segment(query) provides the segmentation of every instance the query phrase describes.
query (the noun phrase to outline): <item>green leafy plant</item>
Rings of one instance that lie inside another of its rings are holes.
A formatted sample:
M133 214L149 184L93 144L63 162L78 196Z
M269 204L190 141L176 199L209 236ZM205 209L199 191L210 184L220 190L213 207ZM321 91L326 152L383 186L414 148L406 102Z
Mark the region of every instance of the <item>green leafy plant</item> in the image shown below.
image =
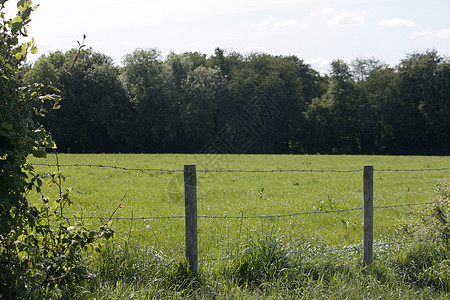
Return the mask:
M329 194L327 198L327 200L317 200L313 209L319 211L330 211L343 210L347 209L347 207L343 205L338 205L334 203L332 194Z
M435 190L439 201L434 207L431 214L434 221L436 230L441 234L444 241L447 247L449 246L450 232L450 184L446 179L437 181Z
M31 299L56 298L73 294L80 282L93 276L81 265L81 252L87 250L98 250L97 240L101 237L111 237L113 232L107 223L98 230L89 230L81 221L71 226L63 214L65 206L71 204L70 189L63 190L64 175L58 170L47 175L49 185L58 187L57 198L52 200L43 194L42 189L44 182L42 176L27 162L28 156L45 157L47 149L57 148L49 133L41 126L34 121L33 115L45 116L48 109L58 109L61 98L56 88L39 84L25 85L22 79L28 52L37 52L34 41L20 43L27 35L27 26L30 21L30 15L36 8L30 0L21 0L17 2L18 13L14 19L6 19L4 10L7 0L0 0L0 9L0 169L0 298L14 299L23 298ZM36 193L30 193L34 188L41 197L42 204L31 204L30 197ZM73 60L73 66L82 52L84 39L83 39ZM69 68L62 76L70 73Z
M445 179L441 180L437 180L435 186L436 202L432 205L420 210L412 210L410 213L419 217L419 219L414 218L404 221L400 226L401 229L406 236L410 238L415 238L438 239L442 240L447 247L449 246L450 230L450 183Z

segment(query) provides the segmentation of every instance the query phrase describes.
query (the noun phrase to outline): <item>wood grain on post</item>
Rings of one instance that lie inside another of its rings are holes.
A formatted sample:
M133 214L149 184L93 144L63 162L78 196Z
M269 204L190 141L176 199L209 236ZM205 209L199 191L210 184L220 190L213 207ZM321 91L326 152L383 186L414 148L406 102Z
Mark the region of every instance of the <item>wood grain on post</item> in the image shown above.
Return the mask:
M189 263L189 267L191 272L195 275L197 275L198 256L197 235L197 190L196 165L184 165L184 176L185 198L185 252L186 258Z
M363 177L364 209L364 214L363 237L363 264L367 266L368 265L372 264L373 260L373 166L364 166Z

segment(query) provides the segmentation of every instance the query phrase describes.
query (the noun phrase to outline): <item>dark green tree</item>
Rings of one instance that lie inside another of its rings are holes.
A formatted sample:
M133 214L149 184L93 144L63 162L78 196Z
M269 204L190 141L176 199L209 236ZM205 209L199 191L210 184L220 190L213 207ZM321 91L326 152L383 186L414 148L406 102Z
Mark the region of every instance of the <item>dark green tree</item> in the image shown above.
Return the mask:
M109 152L126 151L131 129L129 125L129 118L134 113L118 76L119 69L113 64L112 59L91 49L87 49L70 71L70 77L63 77L57 85L64 100L61 109L49 113L46 118L40 120L49 131L57 142L59 150L65 152ZM56 52L40 57L34 65L25 75L25 81L32 83L36 82L46 84L50 84L60 77L63 71L70 66L75 50L70 50L65 53Z
M371 74L374 71L384 67L387 67L387 65L382 63L381 61L373 57L370 58L358 57L351 62L351 70L352 76L355 81L363 81L367 79Z
M448 97L448 88L449 84L448 71L448 62L438 55L436 51L428 51L424 53L417 53L409 54L397 67L398 79L395 86L396 92L393 104L393 109L392 124L395 140L394 151L402 153L419 153L426 154L444 152L448 144L448 118L443 117L448 114L450 100Z
M311 152L310 145L315 143L317 137L313 134L316 128L312 128L311 125L305 117L305 113L315 98L319 98L326 92L327 78L322 76L316 71L312 69L310 65L306 64L301 60L294 56L289 57L297 71L297 76L296 80L298 85L297 94L290 110L291 114L288 127L289 143L290 150L295 153L304 153Z
M354 81L349 65L341 60L336 60L331 63L332 69L329 80L327 91L321 98L315 98L308 108L305 113L312 127L315 128L315 136L321 138L316 138L313 149L319 152L323 149L322 151L336 153L359 153L361 149L361 134L362 130L360 120L362 109L362 103L361 94Z
M183 95L181 98L179 107L183 129L183 137L189 141L190 149L198 151L211 140L217 131L216 124L220 98L224 89L224 81L219 69L208 68L201 66L188 73L187 77L182 81L181 88Z
M227 76L227 104L231 107L228 111L231 116L236 116L244 111L249 112L248 107L256 106L252 113L260 113L264 119L260 123L256 142L250 151L261 153L286 153L290 151L291 137L297 133L292 128L292 121L301 115L301 83L298 79L300 62L292 57L275 56L262 53L254 53L246 56L233 55L238 61ZM257 99L263 95L274 105L270 109ZM258 119L253 116L253 120Z
M361 124L362 132L361 136L362 152L370 154L376 153L379 154L387 153L393 140L392 124L394 116L392 109L392 104L394 100L394 96L396 77L395 69L385 66L371 70L363 81L359 81L357 84L361 91L364 102L362 108L363 108L361 120Z
M134 129L131 135L132 146L135 151L142 152L164 152L164 146L173 141L175 136L171 134L170 118L171 110L170 108L171 104L166 97L165 81L163 69L163 65L160 52L155 49L137 49L133 53L128 54L124 57L120 77L135 111L130 122L130 126Z

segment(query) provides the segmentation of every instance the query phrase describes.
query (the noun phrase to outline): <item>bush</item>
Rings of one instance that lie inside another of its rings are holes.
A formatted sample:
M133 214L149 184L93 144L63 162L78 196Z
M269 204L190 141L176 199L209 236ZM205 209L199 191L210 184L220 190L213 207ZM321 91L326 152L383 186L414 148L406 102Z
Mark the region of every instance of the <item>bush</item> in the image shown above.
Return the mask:
M70 204L70 189L64 190L62 184L64 177L59 171L51 172L47 182L59 190L59 198L51 199L44 196L41 189L44 180L27 161L28 156L45 157L47 148L56 148L51 138L43 127L33 121L33 115L45 116L45 107L58 108L60 99L56 89L37 84L25 85L22 80L27 54L37 50L33 42L18 43L27 36L26 28L30 21L30 15L35 9L30 0L21 0L17 2L18 13L14 19L5 19L4 11L6 0L1 0L0 5L0 16L2 20L0 24L0 204L0 298L12 299L23 298L32 299L55 298L72 295L81 281L92 277L81 264L81 252L88 249L98 249L94 242L100 237L110 237L112 232L107 225L95 231L89 230L81 223L71 225L63 216L64 207ZM31 205L29 198L33 189L41 196L42 204ZM74 63L84 46L80 43Z
M420 218L412 218L407 220L400 225L400 227L407 238L424 239L428 239L433 240L438 239L442 240L447 247L449 247L450 229L450 183L445 179L437 180L435 185L436 201L433 205L421 210L413 211L411 213Z

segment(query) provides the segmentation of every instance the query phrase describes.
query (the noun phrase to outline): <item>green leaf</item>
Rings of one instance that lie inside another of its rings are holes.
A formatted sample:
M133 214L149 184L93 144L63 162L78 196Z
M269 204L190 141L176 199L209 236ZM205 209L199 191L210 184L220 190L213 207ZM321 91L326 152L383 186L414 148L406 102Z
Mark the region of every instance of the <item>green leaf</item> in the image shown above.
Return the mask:
M9 213L7 214L3 214L0 218L0 234L9 233L11 229L11 226L9 222L10 217Z
M86 268L78 266L77 266L73 268L72 271L73 272L76 274L81 275L86 275L88 274Z
M13 126L11 123L6 122L2 122L0 126L2 127L0 128L7 130L11 130Z
M27 46L24 42L20 47L15 49L15 53L14 55L16 59L20 60L21 58L26 56L28 47Z
M30 43L29 41L29 46L31 46L30 52L32 53L30 54L36 54L38 50L37 46L36 46L34 38L33 37Z
M33 44L30 51L32 55L33 54L35 54L39 51L38 50L37 46Z
M46 156L46 151L44 150L34 150L32 154L33 154L34 157L41 158L45 158Z
M32 1L30 0L21 0L17 3L17 7L21 12L22 10L22 12L31 7L32 3Z
M17 17L10 21L9 26L14 34L18 31L23 27L23 20L21 16L17 16Z

